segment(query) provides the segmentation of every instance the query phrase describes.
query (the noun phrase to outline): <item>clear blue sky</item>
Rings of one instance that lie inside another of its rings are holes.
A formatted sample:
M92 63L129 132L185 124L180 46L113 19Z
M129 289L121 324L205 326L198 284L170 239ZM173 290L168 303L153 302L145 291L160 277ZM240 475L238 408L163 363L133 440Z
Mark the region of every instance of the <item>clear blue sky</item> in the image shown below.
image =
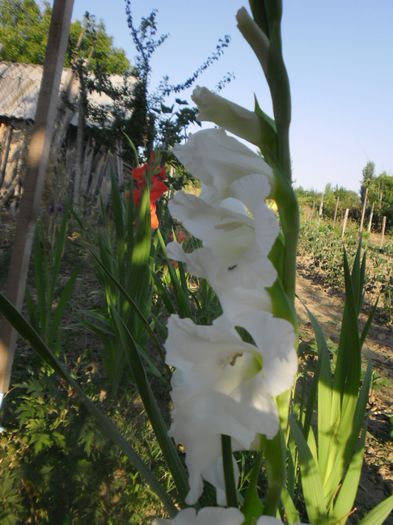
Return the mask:
M291 133L291 146L294 178L297 184L322 190L328 182L358 191L363 166L370 160L375 161L377 172L386 171L393 174L393 0L284 0L283 36L284 54L291 83L293 110ZM169 75L171 81L180 82L189 76L215 48L218 39L228 33L231 37L231 43L220 60L201 77L198 83L213 89L227 72L232 72L237 77L223 90L222 95L248 108L253 109L254 92L265 111L271 112L270 98L258 63L236 27L235 12L243 5L248 7L248 2L237 0L133 0L135 19L148 15L153 8L158 9L158 24L160 32L171 34L157 53L153 62L152 86L157 85L162 75ZM104 21L108 33L114 37L114 45L124 48L131 61L135 53L126 23L123 0L75 0L74 18L81 18L86 10Z

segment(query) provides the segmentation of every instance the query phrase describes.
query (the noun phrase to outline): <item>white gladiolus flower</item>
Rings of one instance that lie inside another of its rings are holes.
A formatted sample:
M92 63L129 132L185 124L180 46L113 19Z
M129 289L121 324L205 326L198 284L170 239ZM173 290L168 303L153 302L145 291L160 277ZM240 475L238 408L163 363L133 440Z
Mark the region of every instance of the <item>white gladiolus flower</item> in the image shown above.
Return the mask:
M253 174L264 175L273 185L273 172L266 162L258 155L234 138L227 135L224 130L220 129L208 129L200 131L192 135L185 144L174 146L173 151L176 156L183 164L189 173L200 180L203 184L201 198L209 202L215 203L220 202L231 195L229 189L232 182L246 175Z
M263 310L270 310L271 305L269 296L265 289L273 284L276 278L276 271L268 257L279 231L277 217L266 205L264 201L269 192L269 183L265 176L255 174L243 177L233 182L228 191L231 196L222 201L219 205L213 205L193 195L179 191L169 205L172 216L179 219L188 231L203 242L203 247L195 250L191 253L185 253L180 244L173 242L168 245L168 256L174 259L185 263L189 272L199 277L206 278L214 289L227 316L232 319L240 312L252 309Z
M194 508L189 508L181 510L174 519L165 520L163 519L157 519L153 521L152 525L241 525L244 520L243 514L236 508L205 507L197 513ZM269 516L260 516L255 525L283 525L282 521L276 518ZM294 524L297 525L308 525L306 524Z
M276 278L276 272L270 261L265 257L251 263L228 266L222 263L211 248L205 247L197 249L190 253L185 253L180 243L172 242L167 245L168 257L186 264L188 272L196 276L207 279L213 288L227 317L232 320L236 320L240 314L250 310L256 310L271 311L271 299L265 288L271 286Z
M168 364L176 367L172 380L173 421L170 431L176 442L184 445L186 452L186 462L189 473L190 491L186 500L189 504L196 503L202 492L204 479L212 483L223 497L223 481L213 474L221 457L221 434L232 436L232 450L249 450L258 434L262 434L271 439L277 433L279 422L274 397L292 386L297 367L294 346L294 329L288 321L275 318L267 312L259 311L240 316L237 324L247 329L257 346L243 341L225 316L218 317L212 326L197 326L189 319L181 319L175 315L170 317L168 325L168 338L165 344Z
M152 525L240 525L244 522L244 517L240 510L235 508L205 507L196 513L195 509L191 508L184 509L179 512L174 519L165 520L163 519L158 519L154 520Z
M261 132L259 119L255 113L212 92L207 88L197 86L194 90L191 97L198 107L199 111L197 117L199 120L212 122L219 126L252 143L259 146L261 141Z

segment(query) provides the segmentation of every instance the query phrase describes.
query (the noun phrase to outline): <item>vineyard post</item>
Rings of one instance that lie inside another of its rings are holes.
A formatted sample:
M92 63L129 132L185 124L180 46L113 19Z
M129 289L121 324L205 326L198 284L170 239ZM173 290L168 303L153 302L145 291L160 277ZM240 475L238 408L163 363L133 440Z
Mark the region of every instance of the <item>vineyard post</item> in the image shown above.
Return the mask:
M368 192L368 186L365 191L364 199L361 217L359 228L359 234L361 234L363 230L363 228L365 213L367 204Z
M373 201L372 205L369 218L368 226L367 230L369 234L371 232L372 222L374 210L374 203Z
M324 193L322 193L319 209L319 218L321 218L323 213L324 199Z
M386 226L386 216L383 216L382 226L381 237L380 248L378 249L382 250L383 249L384 239L385 232Z
M346 208L344 217L342 230L341 239L343 239L345 234L346 227L348 218L349 210L350 209Z
M324 198L324 192L323 192L321 197L320 206L319 204L318 219L318 226L319 228L320 221L322 217L323 212Z
M334 213L334 217L333 221L335 224L337 217L339 202L339 195L336 200L335 210Z

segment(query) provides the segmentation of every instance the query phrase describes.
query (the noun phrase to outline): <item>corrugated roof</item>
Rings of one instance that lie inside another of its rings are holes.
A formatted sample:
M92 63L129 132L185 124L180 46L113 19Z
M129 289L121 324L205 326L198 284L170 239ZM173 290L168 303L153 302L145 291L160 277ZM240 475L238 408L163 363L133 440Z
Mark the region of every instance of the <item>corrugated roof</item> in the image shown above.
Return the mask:
M39 65L14 63L8 62L0 62L0 116L5 117L24 120L34 120L41 81L43 68ZM88 94L89 102L97 106L104 106L109 107L113 106L114 102L108 95L102 93L94 92ZM72 73L70 69L64 69L62 73L61 82L61 92L64 92L69 84ZM110 80L115 87L120 87L124 81L123 77L119 75L111 75ZM72 86L72 99L75 100L78 92L78 82L74 80ZM136 82L136 78L129 78L128 82L131 87ZM72 119L73 124L77 124L77 112L76 111Z

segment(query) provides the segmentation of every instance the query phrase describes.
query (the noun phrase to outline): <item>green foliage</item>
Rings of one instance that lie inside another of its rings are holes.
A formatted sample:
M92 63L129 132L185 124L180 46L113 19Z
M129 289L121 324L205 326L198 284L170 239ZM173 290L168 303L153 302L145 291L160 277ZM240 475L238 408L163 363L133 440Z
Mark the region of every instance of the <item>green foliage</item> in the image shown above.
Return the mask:
M333 219L338 201L337 214L337 218L344 217L345 209L349 208L349 217L356 219L360 214L360 199L356 192L349 190L337 185L333 188L330 184L327 184L323 193L312 190L307 190L300 186L300 187L295 190L300 206L307 206L318 211L323 194L323 216Z
M113 47L113 37L107 35L105 26L102 20L97 22L94 15L86 12L83 21L77 20L71 23L68 49L67 54L66 66L70 66L76 53L79 58L88 60L88 69L95 72L104 73L108 75L113 74L123 75L130 72L131 67L123 49Z
M216 61L220 58L230 41L230 37L226 34L223 39L219 39L216 49L194 73L183 82L171 85L168 77L164 77L156 90L152 91L150 84L151 66L154 55L167 38L168 34L158 34L157 17L157 10L153 10L148 16L142 17L139 24L135 22L131 0L125 0L125 7L128 27L137 53L135 58L136 72L139 81L134 91L135 108L129 122L128 134L133 140L134 144L144 152L145 157L149 158L150 152L154 149L161 149L164 153L172 146L184 139L189 123L196 123L197 108L190 106L189 102L180 98L181 92L193 86L201 74ZM228 74L219 83L219 90L232 80L233 75Z
M319 356L318 367L314 374L312 391L317 393L315 406L315 395L311 396L312 402L305 405L298 416L299 422L291 415L291 434L297 448L303 494L309 521L316 524L331 524L344 525L351 512L358 488L363 458L366 430L366 408L372 377L370 365L362 379L361 372L361 351L370 323L366 323L365 328L361 331L358 324L358 318L362 307L364 284L365 256L361 258L361 249L360 244L354 259L352 271L349 270L348 261L344 252L345 289L346 293L340 338L336 353L335 364L331 363L330 351L327 342L315 317L309 311L309 316L315 333ZM317 427L303 424L315 418ZM294 457L292 462L296 464L298 458Z
M0 51L0 59L15 62L38 64L43 64L52 10L49 2L43 2L42 7L34 0L0 0L0 41L3 47ZM123 50L113 47L113 39L106 34L105 27L102 21L97 23L93 17L87 13L83 22L79 21L72 22L70 30L70 39L67 54L66 66L70 66L76 52L84 59L91 55L89 67L93 71L99 69L107 74L117 73L122 74L130 70L130 64Z
M56 353L59 353L61 348L60 341L61 334L60 329L60 324L69 304L79 270L75 268L65 282L60 285L59 281L61 266L68 230L69 214L67 210L60 221L55 221L53 225L53 233L54 239L52 247L44 234L42 221L37 225L33 252L34 270L34 290L27 289L26 296L26 302L30 320L33 326Z
M127 439L127 434L121 432L116 424L98 407L96 403L89 398L76 380L71 375L67 369L54 355L39 335L23 317L4 296L0 293L0 311L4 316L12 325L23 339L29 343L38 356L56 372L64 382L63 384L71 388L72 392L77 394L81 403L91 415L105 437L110 441L117 445L131 463L149 484L152 489L162 501L170 513L174 513L174 506L168 492L157 478L151 468L151 465L147 465L135 448L135 443L131 444Z
M154 256L150 253L151 241L149 190L146 186L139 207L135 206L132 198L126 198L112 177L111 218L103 207L101 213L101 225L87 245L92 257L93 269L101 286L103 307L92 312L85 312L86 320L84 324L98 335L103 345L103 363L115 395L120 385L126 385L133 381L133 370L130 366L130 345L127 329L131 333L138 350L148 367L149 371L158 376L161 376L147 350L148 334L146 327L149 323L152 300L151 267L154 263ZM84 233L87 238L91 233L86 229ZM95 246L99 247L97 252Z
M45 57L46 41L49 28L51 13L51 9L48 2L44 3L42 10L35 0L0 0L0 41L3 47L0 51L0 59L15 62L42 64Z
M138 473L130 468L125 457L103 439L92 419L79 403L72 388L59 389L57 379L35 366L35 376L16 386L8 401L7 417L5 421L6 431L0 437L0 456L3 472L7 471L7 476L0 476L0 522L10 524L35 522L44 524L61 523L96 524L119 523L132 523L144 525L146 512L162 512L155 498L142 481ZM134 391L129 391L121 401L124 409L120 411L101 398L100 404L102 409L111 413L125 436L132 441L139 453L166 478L165 467L159 450L155 444L150 428L143 417L138 416L134 407L136 399ZM98 402L100 384L84 384L90 394ZM21 371L22 363L17 361L17 372ZM81 380L85 382L89 376L83 376L80 369ZM146 452L145 445L150 442L150 451ZM169 483L167 489L172 490Z
M301 227L299 247L299 253L304 259L305 264L304 270L309 271L311 275L328 285L339 290L344 287L344 280L342 272L342 252L343 242L341 238L341 225L325 220L319 221L314 218L307 218L305 212ZM367 279L365 285L366 298L369 304L364 306L370 308L376 300L380 296L377 318L388 323L393 318L392 283L393 276L391 260L393 253L393 242L388 236L383 252L380 251L378 242L372 237L365 241L368 253ZM349 250L354 250L358 237L358 227L356 223L349 222L347 228L344 241Z

